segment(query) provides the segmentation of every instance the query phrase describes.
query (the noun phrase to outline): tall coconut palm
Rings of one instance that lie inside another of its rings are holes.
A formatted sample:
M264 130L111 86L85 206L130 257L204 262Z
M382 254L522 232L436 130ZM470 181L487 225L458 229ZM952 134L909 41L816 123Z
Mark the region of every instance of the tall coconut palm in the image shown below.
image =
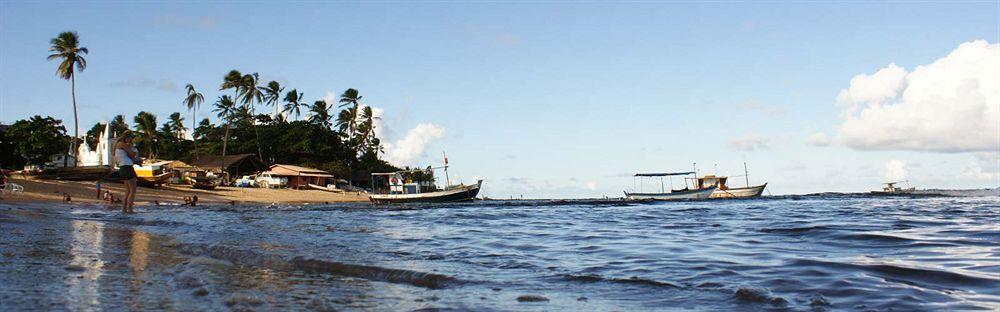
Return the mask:
M372 148L376 146L375 141L378 140L375 136L375 121L382 118L374 115L373 110L370 106L366 106L362 109L361 116L361 123L359 126L360 133L362 138L362 144L367 148Z
M309 121L312 123L323 126L325 128L330 128L331 124L330 122L331 118L330 112L330 108L328 104L325 100L318 100L310 107L309 112L310 112Z
M226 95L222 95L214 105L213 111L217 113L218 118L225 123L225 133L223 139L222 157L220 160L220 167L222 171L225 171L224 161L226 154L227 145L229 137L230 125L232 121L232 117L236 108L236 104L231 98Z
M256 115L255 110L255 105L263 102L264 93L259 85L259 76L257 72L252 74L246 74L242 77L239 85L242 90L241 94L243 107L247 109L252 117ZM262 149L259 140L259 132L257 126L256 118L251 118L251 126L253 127L255 136L255 143L257 146L258 151L257 155L260 160L263 161Z
M137 133L136 138L137 143L145 147L148 156L155 159L155 150L154 148L159 138L159 134L156 128L157 124L156 116L150 113L141 110L134 118L136 133Z
M239 100L239 95L242 90L243 76L239 71L234 69L227 73L224 77L222 85L220 87L220 92L229 89L234 89L234 97L231 99L234 103Z
M78 156L78 151L75 147L79 134L77 105L75 97L75 75L77 71L83 71L86 67L86 61L83 55L89 53L88 48L79 46L79 35L75 32L62 32L55 38L50 41L51 46L49 52L55 52L47 57L48 60L61 59L56 72L57 76L63 79L71 81L71 94L73 106L74 120L74 138L69 145L75 160Z
M284 107L284 112L289 113L294 112L297 121L300 115L302 107L308 107L309 105L300 101L303 99L304 94L299 92L295 89L291 89L285 96L283 100L287 103Z
M200 105L204 102L204 97L201 93L197 92L192 84L186 84L187 95L182 102L192 113L192 132L196 127L196 111ZM193 134L191 139L194 139Z
M339 107L349 106L351 109L347 112L351 114L351 118L348 124L348 138L353 139L357 133L357 119L360 102L362 96L360 96L358 90L349 87L340 97L339 102L340 103Z
M281 100L281 94L285 88L275 81L269 81L266 86L261 87L264 95L264 103L270 106L274 106L275 110L274 119L277 119L279 114L280 114L278 102Z
M169 117L168 124L168 128L173 135L179 139L183 139L184 135L187 131L187 128L183 124L184 119L179 112L174 112Z

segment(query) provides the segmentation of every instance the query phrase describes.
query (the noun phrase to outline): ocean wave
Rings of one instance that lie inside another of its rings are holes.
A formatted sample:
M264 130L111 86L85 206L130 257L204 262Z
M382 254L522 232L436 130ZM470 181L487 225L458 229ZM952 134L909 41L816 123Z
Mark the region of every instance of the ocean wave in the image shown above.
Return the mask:
M816 260L810 259L797 259L787 262L791 266L815 266L841 270L846 269L863 271L880 275L886 278L929 285L940 285L952 287L960 286L964 287L975 286L990 289L1000 289L1000 278L984 276L976 276L965 273L952 272L939 269L921 268L916 268L890 264L863 264Z
M683 288L683 287L669 282L653 280L651 279L640 278L635 276L628 278L620 278L606 277L598 275L581 275L565 274L560 277L565 281L582 282L587 283L606 282L620 284L642 285L659 287L676 288Z
M295 270L324 273L359 278L376 281L406 284L433 289L439 289L463 282L455 278L440 274L356 264L314 259L297 256L290 259L276 255L271 255L226 245L186 244L179 244L178 249L181 253L198 256L203 256L228 261L233 263L263 267L280 270Z

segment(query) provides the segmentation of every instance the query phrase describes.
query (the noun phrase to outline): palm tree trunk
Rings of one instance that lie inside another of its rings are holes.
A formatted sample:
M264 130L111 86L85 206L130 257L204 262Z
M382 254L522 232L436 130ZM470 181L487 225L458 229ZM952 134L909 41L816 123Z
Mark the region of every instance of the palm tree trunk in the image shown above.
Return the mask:
M77 105L75 97L75 72L71 72L71 92L73 105L74 115L74 136L70 144L70 148L73 154L74 162L74 167L76 167L78 156L78 150L76 147L77 138L79 137L78 133L79 131L78 122ZM64 157L64 166L66 166L66 161Z
M192 112L192 123L191 134L193 143L193 147L195 155L195 159L199 158L198 157L197 142L195 137L196 121L196 107Z
M226 172L225 164L225 160L227 144L229 136L229 131L230 127L228 122L227 121L225 132L223 147L222 152L222 157L220 160L220 169L224 176Z

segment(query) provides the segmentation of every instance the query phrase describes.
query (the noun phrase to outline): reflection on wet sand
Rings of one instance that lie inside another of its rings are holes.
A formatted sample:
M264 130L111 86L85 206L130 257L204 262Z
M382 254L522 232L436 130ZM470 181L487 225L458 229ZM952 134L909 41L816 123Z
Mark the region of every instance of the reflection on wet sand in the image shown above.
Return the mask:
M102 251L104 224L100 222L72 220L70 224L72 231L72 240L69 252L71 256L70 264L66 269L65 280L69 287L67 302L71 310L84 311L99 310L101 303L99 293L101 279L105 263L102 257Z

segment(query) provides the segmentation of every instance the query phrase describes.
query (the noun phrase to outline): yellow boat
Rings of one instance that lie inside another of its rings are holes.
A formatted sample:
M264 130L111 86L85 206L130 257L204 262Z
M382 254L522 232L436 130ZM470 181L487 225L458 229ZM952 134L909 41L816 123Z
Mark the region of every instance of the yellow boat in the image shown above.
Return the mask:
M163 167L164 164L168 164L170 162L160 162L141 166L134 166L134 168L139 184L146 186L159 186L165 183L173 176L171 172L164 172Z

